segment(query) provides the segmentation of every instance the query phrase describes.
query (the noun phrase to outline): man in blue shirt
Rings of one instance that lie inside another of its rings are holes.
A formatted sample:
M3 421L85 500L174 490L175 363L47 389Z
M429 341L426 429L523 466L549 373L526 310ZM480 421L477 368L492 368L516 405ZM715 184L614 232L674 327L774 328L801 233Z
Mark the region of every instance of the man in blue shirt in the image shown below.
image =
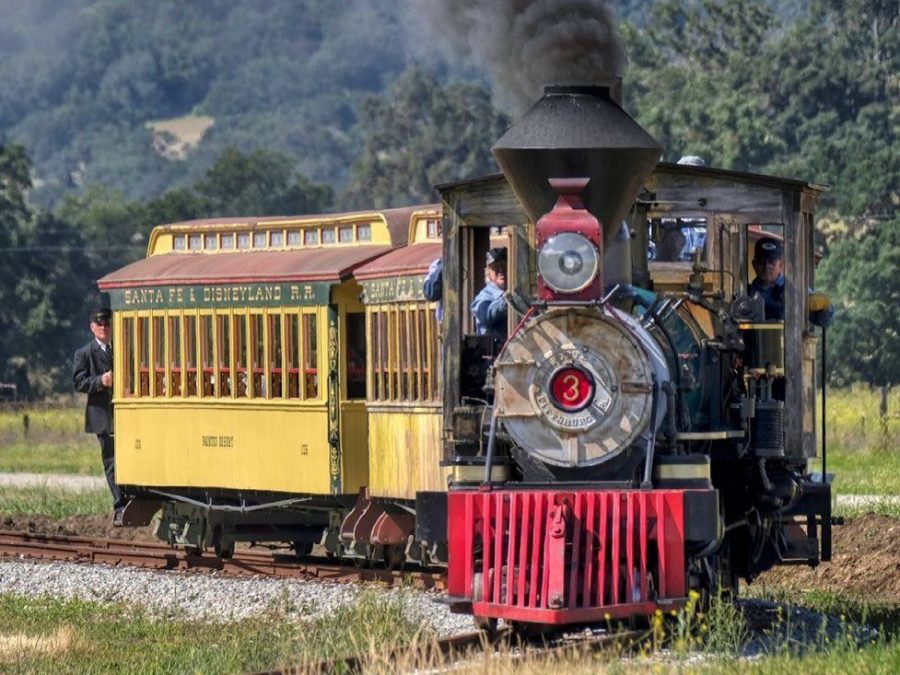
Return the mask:
M756 241L752 263L756 276L748 289L748 296L760 295L764 301L766 321L784 320L784 268L782 243L775 238L765 237ZM833 321L834 309L827 297L823 294L809 291L810 323L823 327L829 327Z
M488 251L486 258L487 266L485 272L486 285L476 296L471 305L471 310L475 320L477 335L487 335L505 340L508 332L507 305L504 295L506 288L507 248L493 248Z
M439 322L443 320L442 295L442 258L437 258L430 264L429 269L423 282L423 293L426 300L434 302L437 302L436 311L436 317Z

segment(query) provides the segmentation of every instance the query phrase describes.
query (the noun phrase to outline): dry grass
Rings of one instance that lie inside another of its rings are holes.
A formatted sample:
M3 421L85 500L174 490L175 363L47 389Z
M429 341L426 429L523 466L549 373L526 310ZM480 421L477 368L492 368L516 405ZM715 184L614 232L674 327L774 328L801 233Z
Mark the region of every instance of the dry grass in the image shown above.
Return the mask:
M882 417L880 413L880 392L866 387L855 387L851 389L829 392L827 411L828 471L835 474L835 489L838 494L900 495L900 387L889 395L887 415Z
M44 636L38 635L37 636L20 633L5 635L0 634L0 663L17 661L23 658L44 657L58 657L72 648L75 639L73 627L69 626L60 626L52 634Z
M881 396L879 390L858 385L849 389L829 390L827 402L827 419L826 428L829 446L844 451L887 451L900 452L900 387L895 388L890 392L887 402L887 416L882 416L880 412Z

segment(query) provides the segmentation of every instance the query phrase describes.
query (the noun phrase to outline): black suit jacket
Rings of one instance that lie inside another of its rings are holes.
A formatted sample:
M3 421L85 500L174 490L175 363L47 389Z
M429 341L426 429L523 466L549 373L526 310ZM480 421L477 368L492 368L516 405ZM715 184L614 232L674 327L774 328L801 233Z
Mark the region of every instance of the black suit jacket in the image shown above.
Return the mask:
M75 389L79 392L88 394L85 416L85 431L97 434L113 432L112 390L102 386L101 376L112 368L112 349L111 344L106 353L102 350L96 339L92 339L90 343L76 351L74 358L73 381Z

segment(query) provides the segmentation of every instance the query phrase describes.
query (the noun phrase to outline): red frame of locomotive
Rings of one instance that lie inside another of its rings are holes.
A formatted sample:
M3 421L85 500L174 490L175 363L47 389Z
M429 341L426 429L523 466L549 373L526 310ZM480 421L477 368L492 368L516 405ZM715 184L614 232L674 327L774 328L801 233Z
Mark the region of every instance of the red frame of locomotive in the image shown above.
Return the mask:
M482 617L546 624L576 623L651 614L657 609L676 609L685 603L687 580L685 560L685 490L529 490L485 489L451 491L448 496L449 549L448 586L452 609Z

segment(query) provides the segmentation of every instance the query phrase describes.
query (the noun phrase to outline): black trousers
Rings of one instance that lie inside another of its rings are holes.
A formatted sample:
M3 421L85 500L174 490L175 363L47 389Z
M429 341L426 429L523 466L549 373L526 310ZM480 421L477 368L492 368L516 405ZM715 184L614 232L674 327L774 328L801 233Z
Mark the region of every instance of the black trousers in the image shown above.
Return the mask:
M114 435L106 433L96 434L100 444L102 460L106 479L114 501L114 509L118 510L124 507L126 502L122 495L121 491L115 481Z

